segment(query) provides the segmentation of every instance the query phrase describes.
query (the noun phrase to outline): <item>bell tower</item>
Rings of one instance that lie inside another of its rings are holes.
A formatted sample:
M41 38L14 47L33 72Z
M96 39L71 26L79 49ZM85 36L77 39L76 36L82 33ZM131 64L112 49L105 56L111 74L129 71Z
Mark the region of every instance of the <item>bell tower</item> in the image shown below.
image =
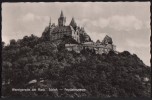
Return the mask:
M64 17L62 10L60 16L58 19L58 25L61 26L65 26L66 18L67 17Z

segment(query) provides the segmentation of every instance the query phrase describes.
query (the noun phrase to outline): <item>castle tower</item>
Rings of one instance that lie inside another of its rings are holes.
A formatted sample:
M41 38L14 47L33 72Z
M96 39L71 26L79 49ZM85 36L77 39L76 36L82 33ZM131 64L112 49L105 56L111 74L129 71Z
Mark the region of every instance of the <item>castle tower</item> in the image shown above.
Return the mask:
M74 29L78 26L77 25L75 21L73 17L70 23L70 24Z
M108 44L112 44L113 43L112 38L107 35L106 35L103 40L102 43L107 45Z
M60 16L58 19L58 25L61 26L65 26L66 18L67 17L64 17L62 10Z

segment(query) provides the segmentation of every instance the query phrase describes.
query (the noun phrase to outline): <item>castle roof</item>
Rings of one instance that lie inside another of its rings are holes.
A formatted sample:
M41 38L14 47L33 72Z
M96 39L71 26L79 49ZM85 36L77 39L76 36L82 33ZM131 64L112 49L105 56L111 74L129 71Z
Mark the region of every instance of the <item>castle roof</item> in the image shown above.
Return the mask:
M85 31L84 33L84 37L89 37L89 36Z
M54 28L52 32L53 33L62 32L69 31L73 31L74 29L70 26L59 26L61 27L58 26Z
M70 23L70 24L72 27L76 27L77 25L74 19L73 17Z
M104 43L107 42L111 44L113 43L112 38L107 35L106 35L102 42Z
M44 32L50 31L49 30L50 27L48 25L47 28L46 26Z
M97 40L96 43L100 43L100 40Z

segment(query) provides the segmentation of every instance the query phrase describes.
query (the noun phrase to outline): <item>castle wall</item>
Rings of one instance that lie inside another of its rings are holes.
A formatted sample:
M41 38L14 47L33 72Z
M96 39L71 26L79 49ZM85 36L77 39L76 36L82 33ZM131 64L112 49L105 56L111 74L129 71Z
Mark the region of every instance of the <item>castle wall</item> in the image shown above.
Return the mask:
M80 52L83 48L83 46L75 44L65 44L65 48L69 51L73 51L72 50L78 53L80 53Z
M79 44L80 42L80 37L78 31L72 31L72 38L75 39Z
M65 28L61 28L63 29L58 30L54 32L54 31L50 33L51 35L51 40L54 40L63 38L64 34L66 36L70 36L74 39L79 43L80 43L80 40L79 31L76 30L76 31L73 29L68 29L68 30ZM67 25L67 27L68 27L68 26ZM56 28L57 28L57 27L56 26ZM60 27L59 26L59 28L60 28Z
M72 32L73 31L62 31L60 32L56 32L51 34L51 40L54 40L63 38L64 35L69 36L71 36Z
M102 45L98 45L91 43L93 44L89 43L87 43L85 44L80 45L74 44L65 44L65 48L69 51L70 51L74 50L75 52L80 53L81 49L82 51L84 47L84 49L95 50L95 53L98 54L104 54L102 53L108 54L110 50L112 50L116 51L112 48L116 46L110 44L107 46Z
M79 45L67 46L66 47L69 51L72 50L78 51L81 50L81 47L86 49L95 50L97 54L107 53L111 50L116 51L116 46L112 44L113 42L112 43L112 38L106 35L102 42L97 43L91 42L91 39L89 35L85 32L84 28L82 28L78 27L74 20L74 19L73 17L69 26L65 26L66 18L67 17L64 17L63 13L61 10L61 14L58 20L58 24L56 27L55 24L52 24L51 26L51 20L49 25L50 26L46 28L44 32L45 37L44 35L43 37L47 38L46 37L50 38L50 40L55 40L63 38L65 36L70 36L79 43L80 43L80 33L81 35L81 41L83 42L82 45L82 46Z

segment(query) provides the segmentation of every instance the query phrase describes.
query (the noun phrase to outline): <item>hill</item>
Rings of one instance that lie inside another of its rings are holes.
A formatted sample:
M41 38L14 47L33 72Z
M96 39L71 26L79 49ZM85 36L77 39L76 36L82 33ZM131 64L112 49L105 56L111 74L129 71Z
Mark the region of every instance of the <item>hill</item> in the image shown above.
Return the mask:
M131 54L127 51L122 52L116 55L112 50L109 54L98 55L88 50L84 50L79 54L75 53L74 51L70 52L64 49L64 43L74 40L68 39L58 40L59 45L55 42L46 41L33 35L30 36L26 36L22 39L17 41L13 40L10 41L10 45L4 46L3 44L2 51L2 82L3 80L2 89L2 94L4 97L17 96L41 96L64 97L144 97L150 96L150 80L151 82L150 69L151 67L146 66L137 56L136 54ZM33 88L40 89L46 89L46 91L24 92L18 92L12 91L12 88L21 89ZM86 89L86 91L73 91L71 92L63 90L66 89ZM51 89L58 89L58 91L48 91L49 87Z

